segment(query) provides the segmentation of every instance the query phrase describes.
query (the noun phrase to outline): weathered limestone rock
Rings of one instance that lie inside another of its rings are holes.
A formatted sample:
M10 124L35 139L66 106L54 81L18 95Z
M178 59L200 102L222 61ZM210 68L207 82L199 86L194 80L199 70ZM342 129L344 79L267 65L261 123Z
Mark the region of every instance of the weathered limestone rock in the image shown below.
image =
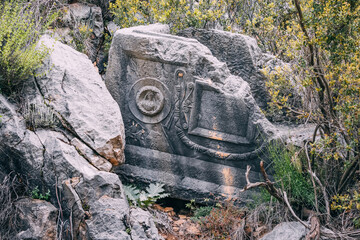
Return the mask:
M114 0L78 0L78 2L84 3L88 3L93 4L101 8L103 17L105 19L111 19L111 14L109 12L109 4L110 2L114 2Z
M62 26L56 29L56 34L61 38L63 42L77 49L77 45L82 45L83 51L88 55L92 62L96 61L98 49L99 49L102 39L104 30L104 26L101 8L92 4L80 3L74 3L66 6L63 10ZM90 37L86 39L82 39L83 37L80 32L80 28L84 29L85 25L89 32Z
M153 221L153 216L148 212L140 208L134 208L130 210L130 216L131 236L132 240L159 240L164 238L160 237L159 236L158 231Z
M42 200L32 199L22 199L15 203L18 211L22 230L17 234L16 239L20 239L53 240L57 239L56 236L57 227L56 223L58 211L51 203Z
M126 231L127 225L127 220L129 216L129 206L123 191L121 182L116 174L104 172L98 172L92 176L86 176L79 178L75 178L69 179L63 182L64 194L64 201L66 205L73 213L75 217L73 223L74 229L76 229L79 234L79 238L85 237L86 233L89 239L130 239L130 237Z
M124 162L123 150L125 145L124 136L124 128L120 111L116 103L107 90L100 76L89 60L86 56L65 45L44 35L40 41L46 46L53 49L52 53L40 71L46 73L44 76L36 78L35 80L41 94L48 103L61 117L63 122L69 125L69 130L83 143L97 154L109 161L114 165L117 165Z
M28 104L22 110L0 95L0 113L1 117L0 130L0 171L2 175L15 171L26 180L30 182L29 188L39 187L40 191L49 189L52 203L58 207L61 212L59 221L63 223L72 221L71 229L65 229L63 234L70 239L131 239L127 231L130 215L130 210L122 188L121 182L117 174L106 172L112 168L111 161L114 165L124 162L124 130L119 107L107 90L101 78L88 58L83 54L78 53L70 47L55 41L47 37L43 37L41 42L52 49L51 55L40 71L46 75L29 80L23 88L22 97ZM49 202L24 203L22 217L30 223L17 235L22 239L57 239L53 232L56 225L52 219L54 209L49 208ZM24 118L27 106L38 106L47 113L54 113L62 124L50 126L45 122L43 126L30 127L25 123L30 121ZM31 222L30 218L39 217ZM57 204L61 200L61 207Z
M4 97L0 94L0 113L1 117L0 128L0 171L7 174L14 170L24 175L29 180L31 184L37 184L41 180L36 178L40 175L44 161L43 158L43 146L35 133L27 129L26 128L25 122L16 111L16 106L12 104Z
M266 77L259 71L264 67L258 63L263 59L263 54L260 48L259 48L255 39L245 35L217 30L211 30L190 28L180 32L179 35L182 36L196 39L210 49L213 55L221 61L226 63L231 73L242 78L244 80L249 83L253 95L257 103L261 108L265 108L269 99L269 95L265 86Z
M226 65L213 56L209 49L196 40L170 35L167 25L152 25L119 30L115 33L110 51L109 65L106 77L106 85L121 109L125 123L127 144L126 153L127 163L116 170L123 178L134 178L145 182L158 181L165 183L174 196L183 198L206 197L210 192L233 196L237 194L238 188L245 184L245 169L248 164L255 170L259 168L259 156L265 148L267 140L276 135L276 130L264 117L251 94L249 85L240 77L232 75Z
M307 232L306 229L301 223L297 222L285 222L276 226L272 231L261 238L260 240L300 240L305 238Z

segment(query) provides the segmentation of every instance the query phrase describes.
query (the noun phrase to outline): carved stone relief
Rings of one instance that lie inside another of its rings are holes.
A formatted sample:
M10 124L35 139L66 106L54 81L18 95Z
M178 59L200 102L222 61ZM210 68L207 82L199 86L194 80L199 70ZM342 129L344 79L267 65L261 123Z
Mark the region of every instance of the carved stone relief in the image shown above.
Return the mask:
M255 150L245 153L233 153L207 147L191 139L191 135L222 142L227 142L235 144L246 145L253 143L254 139L254 126L249 123L249 115L248 110L245 104L241 99L237 99L227 94L203 79L195 81L189 78L183 69L178 69L175 73L175 78L178 85L175 86L176 92L174 118L177 135L186 146L195 151L213 158L232 160L249 160L258 157L260 152L266 147L265 143Z
M169 91L165 85L157 79L151 78L145 78L139 80L133 84L128 95L129 108L132 114L139 120L145 123L152 123L152 124L161 122L169 114L171 107L171 99Z

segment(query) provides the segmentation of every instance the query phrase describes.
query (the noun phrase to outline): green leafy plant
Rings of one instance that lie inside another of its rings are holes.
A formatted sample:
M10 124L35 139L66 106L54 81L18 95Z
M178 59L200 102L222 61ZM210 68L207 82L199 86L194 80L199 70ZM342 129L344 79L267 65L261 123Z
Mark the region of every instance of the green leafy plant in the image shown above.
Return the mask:
M0 3L0 86L0 90L5 94L9 95L30 76L34 74L35 70L41 65L42 61L49 53L49 49L43 46L37 46L38 40L42 32L46 30L55 19L57 15L55 13L49 16L47 15L45 22L38 22L33 15L31 4L26 4L26 1L14 0L7 0Z
M44 194L40 193L40 191L37 185L31 192L31 197L34 199L38 199L48 201L50 200L50 190L49 190Z
M168 193L164 193L164 187L163 189L164 184L160 184L158 183L154 184L152 183L144 190L140 190L137 188L133 186L128 186L124 185L124 188L125 194L132 205L143 207L148 207L155 203L158 200L166 197L170 195Z
M192 212L196 210L197 208L196 204L195 199L191 199L190 202L186 203L185 206L187 208L191 210Z
M79 52L87 53L91 47L90 40L93 33L93 29L92 29L88 26L84 24L82 24L78 26L78 28L72 31L72 34L76 48Z
M310 208L314 205L314 191L312 186L310 182L310 177L302 172L302 161L301 156L295 151L295 147L291 146L286 147L286 146L275 143L273 143L268 146L267 152L269 157L272 162L272 166L274 171L273 175L275 179L277 187L286 191L288 195L291 202L299 206L306 206Z
M202 217L206 217L207 216L212 212L215 207L211 206L202 206L194 210L194 213L192 218L190 218L194 221L197 221L201 219Z

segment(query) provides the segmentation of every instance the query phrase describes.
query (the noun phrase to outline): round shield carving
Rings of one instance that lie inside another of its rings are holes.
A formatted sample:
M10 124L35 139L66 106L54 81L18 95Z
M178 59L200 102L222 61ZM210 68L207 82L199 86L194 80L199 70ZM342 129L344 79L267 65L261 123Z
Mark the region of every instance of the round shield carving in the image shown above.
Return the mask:
M139 80L135 82L131 88L128 96L129 108L131 112L136 118L145 123L157 123L163 120L169 114L171 107L171 99L169 91L165 85L157 79L151 78L145 78Z
M154 116L161 112L164 106L164 97L162 93L157 87L151 86L145 86L141 88L140 89L136 96L136 104L139 110L145 115L150 116Z

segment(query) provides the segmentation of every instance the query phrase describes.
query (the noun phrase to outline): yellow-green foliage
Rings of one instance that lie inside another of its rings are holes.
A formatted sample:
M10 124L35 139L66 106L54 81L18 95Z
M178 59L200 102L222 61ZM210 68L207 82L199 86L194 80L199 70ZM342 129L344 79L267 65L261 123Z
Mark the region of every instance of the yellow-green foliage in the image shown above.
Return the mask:
M359 193L356 191L354 191L353 195L346 194L340 195L336 195L332 198L331 209L334 210L350 210L355 209L359 211L360 211L360 193Z
M76 47L77 50L81 52L89 54L86 51L86 44L89 40L92 34L93 30L91 28L84 24L81 24L78 28L78 29L73 32L74 40Z
M124 28L138 25L155 23L156 22L169 24L173 32L189 27L206 28L215 24L219 24L225 29L230 30L233 23L232 14L237 1L231 0L201 0L197 1L191 0L132 0L125 1L121 0L117 0L113 3L110 3L110 11L116 16L116 20L119 25Z
M343 192L350 187L359 165L360 135L360 2L352 0L279 0L270 2L264 1L264 11L259 11L252 20L247 21L246 29L264 40L264 47L291 64L295 82L302 87L305 94L303 98L299 100L304 104L299 108L295 108L288 102L292 92L286 91L291 84L286 76L286 71L265 72L269 77L267 85L272 96L271 109L286 109L289 113L296 114L299 119L317 123L317 142L310 144L312 148L311 155L314 160L313 167L318 174L331 195Z
M15 1L11 0L0 3L0 80L1 82L0 87L2 92L9 95L13 90L27 78L34 73L34 70L40 65L42 60L47 56L49 50L44 47L37 49L36 47L41 31L45 29L49 26L50 22L54 20L55 15L52 15L47 23L41 27L37 26L32 13L29 9L30 5L26 5L21 1Z

